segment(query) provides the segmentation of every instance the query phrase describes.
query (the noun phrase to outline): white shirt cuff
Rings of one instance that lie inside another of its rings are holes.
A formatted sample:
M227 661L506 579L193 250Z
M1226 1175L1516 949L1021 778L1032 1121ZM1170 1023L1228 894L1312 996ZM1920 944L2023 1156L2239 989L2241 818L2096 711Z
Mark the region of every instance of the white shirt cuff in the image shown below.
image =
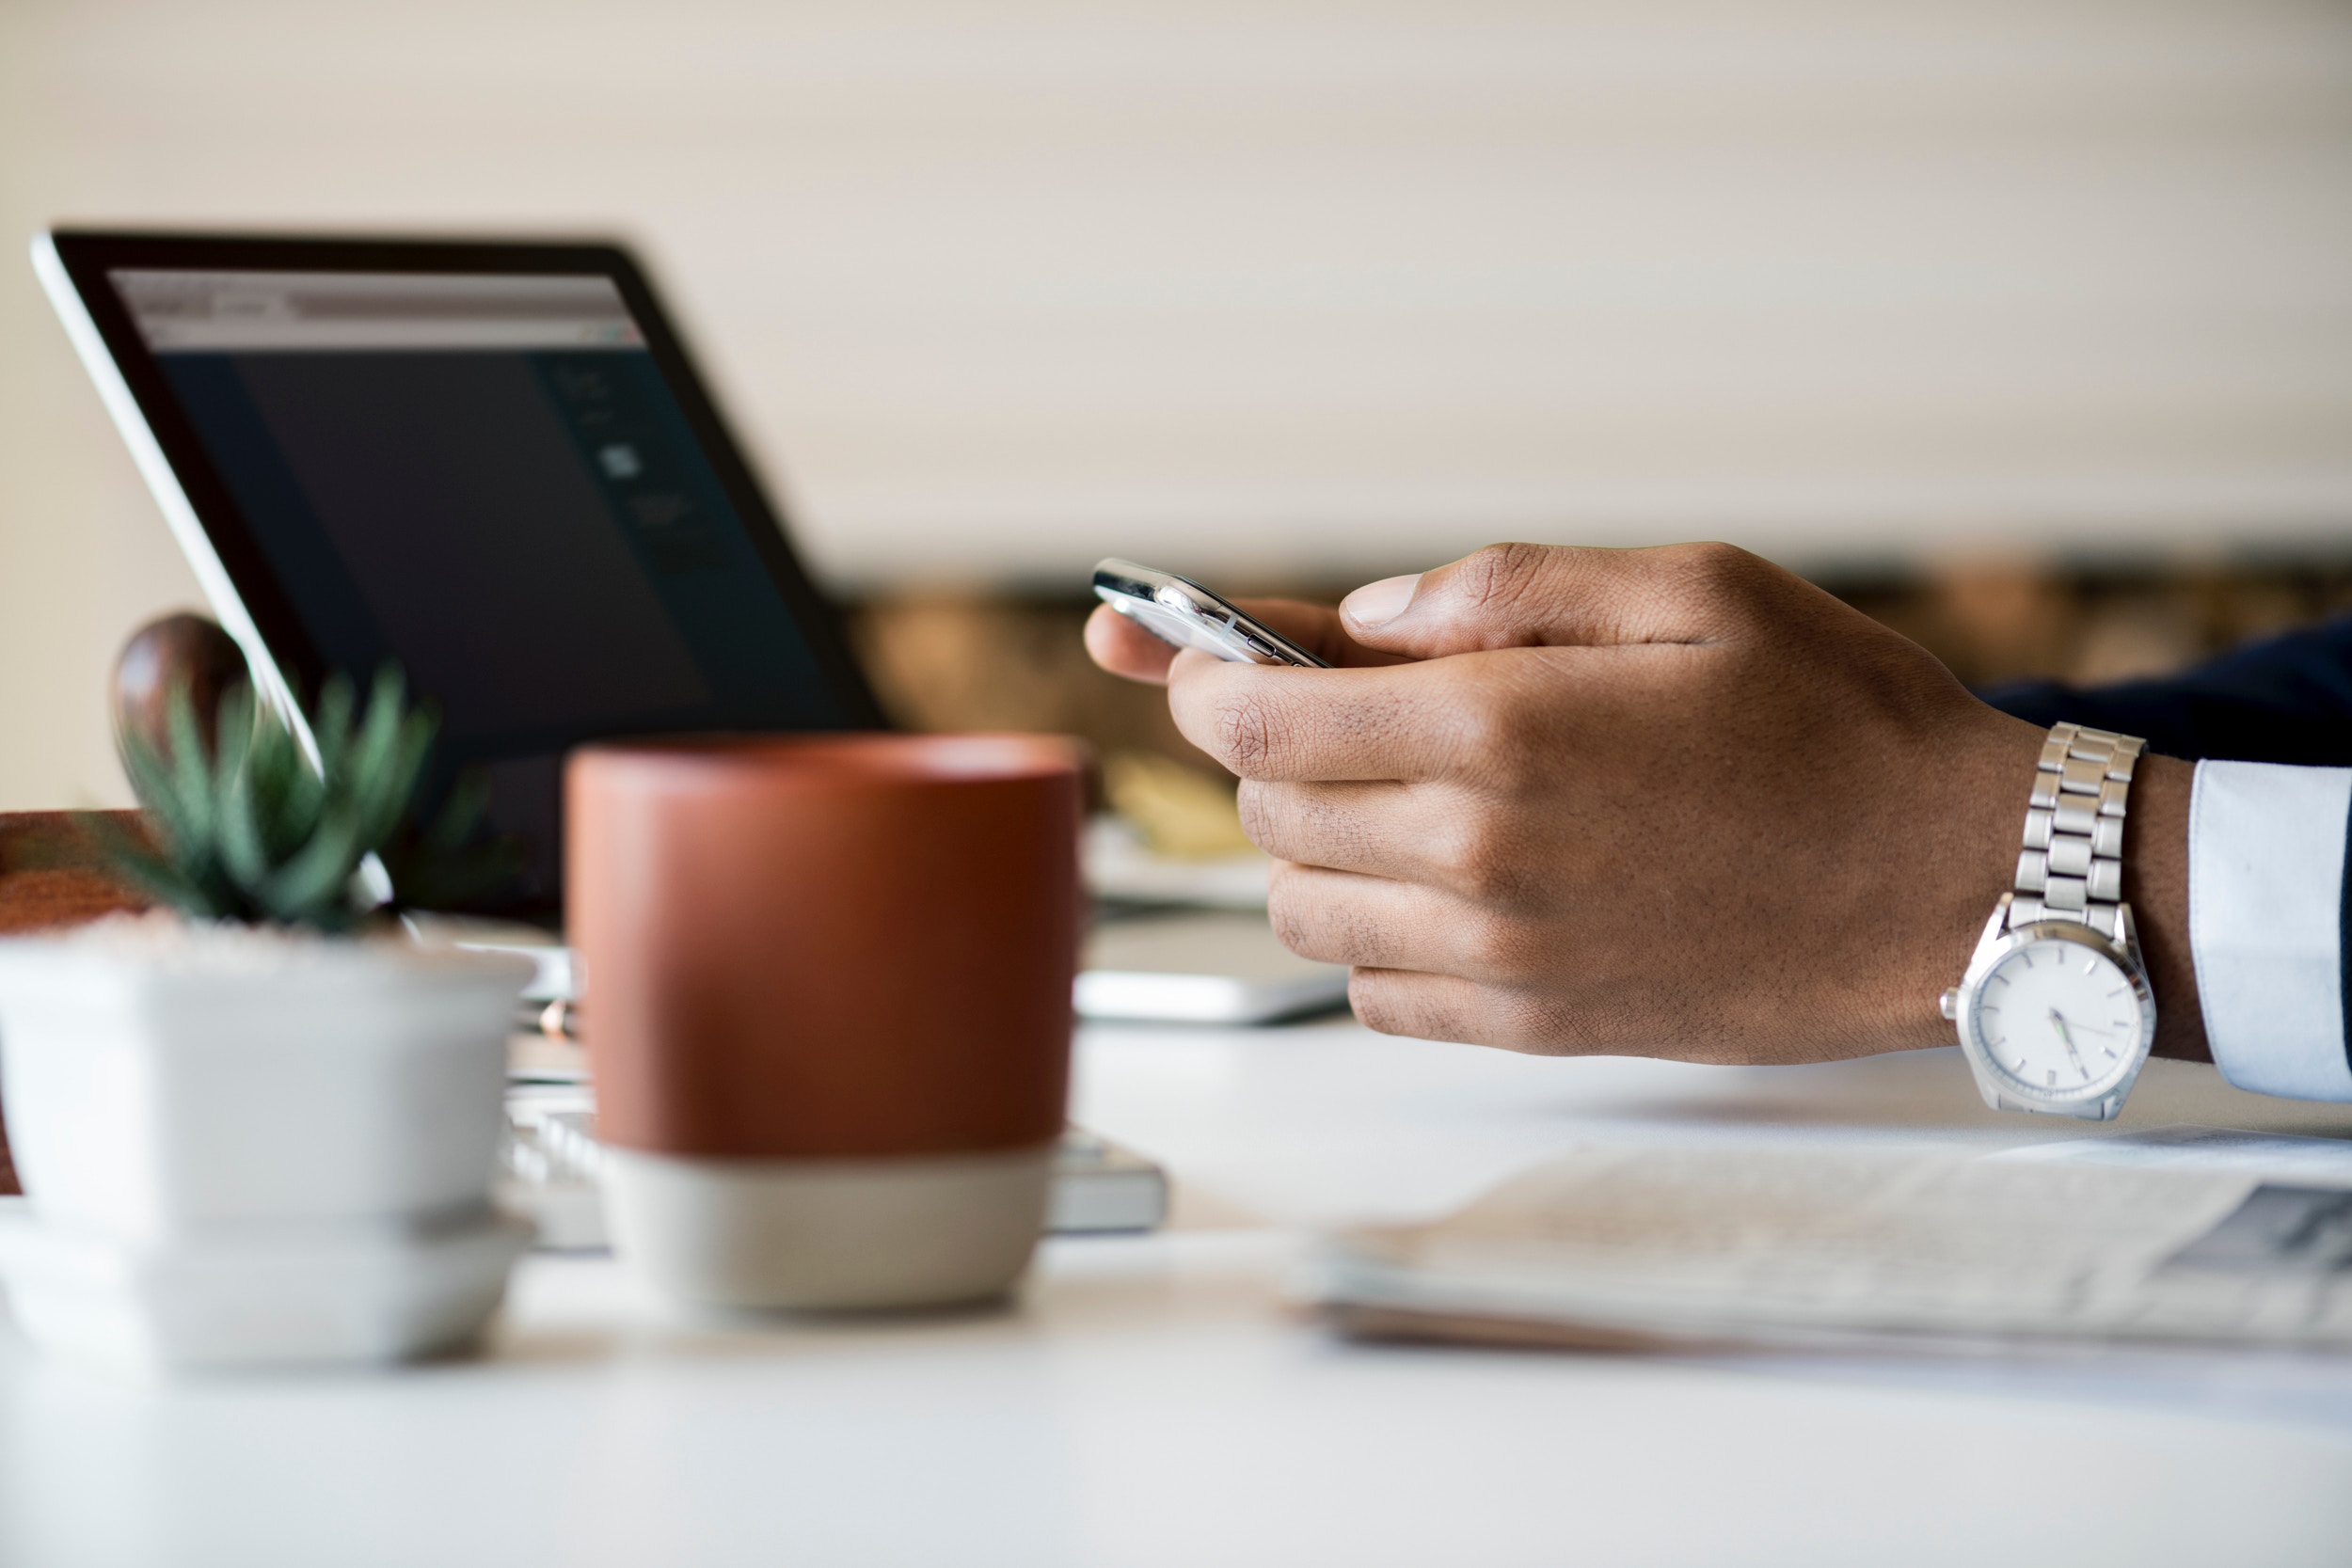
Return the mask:
M2352 1101L2352 1065L2347 1065L2343 936L2347 815L2352 809L2352 769L2206 760L2196 769L2189 832L2189 925L2200 998L2214 1061L2230 1084L2253 1093L2309 1100Z

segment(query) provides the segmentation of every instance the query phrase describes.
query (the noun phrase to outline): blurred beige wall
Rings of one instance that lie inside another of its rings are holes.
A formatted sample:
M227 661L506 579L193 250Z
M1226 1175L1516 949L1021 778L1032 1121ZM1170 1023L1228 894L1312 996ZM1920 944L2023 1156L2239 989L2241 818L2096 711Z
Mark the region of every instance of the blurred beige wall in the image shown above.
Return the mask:
M98 700L107 656L135 622L195 593L21 259L23 239L49 221L624 232L648 252L762 464L787 486L809 553L836 580L1072 579L1107 549L1234 576L1373 573L1506 536L1629 541L1713 533L1812 567L2003 546L2111 551L2332 546L2352 521L2352 9L2295 0L1966 0L1894 8L1857 0L1683 0L1649 5L1136 0L1121 6L923 0L797 6L767 0L0 0L0 809L117 799Z

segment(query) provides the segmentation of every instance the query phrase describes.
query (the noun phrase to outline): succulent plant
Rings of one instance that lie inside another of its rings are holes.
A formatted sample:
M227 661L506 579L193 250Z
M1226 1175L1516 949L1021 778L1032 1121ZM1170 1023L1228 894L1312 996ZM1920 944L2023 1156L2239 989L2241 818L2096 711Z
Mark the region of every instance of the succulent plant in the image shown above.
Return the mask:
M377 672L363 713L358 709L351 682L339 674L326 681L310 720L316 766L280 713L256 701L249 683L233 684L220 698L212 736L204 736L186 681L177 681L166 691L163 741L132 727L119 735L123 763L151 831L151 844L119 829L100 829L109 859L120 878L192 918L298 926L327 931L346 930L386 907L446 906L491 888L515 869L511 845L475 843L487 788L478 778L460 778L428 826L416 818L439 721L429 708L410 708L401 670L389 663ZM372 855L384 875L370 878Z

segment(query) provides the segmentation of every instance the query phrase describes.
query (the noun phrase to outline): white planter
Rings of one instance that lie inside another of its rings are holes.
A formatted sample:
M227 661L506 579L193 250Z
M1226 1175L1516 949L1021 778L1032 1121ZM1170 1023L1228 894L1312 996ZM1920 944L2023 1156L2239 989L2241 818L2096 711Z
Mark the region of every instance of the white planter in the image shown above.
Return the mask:
M135 1368L389 1359L445 1348L474 1335L496 1306L523 1232L487 1206L502 1118L505 1037L529 965L508 957L228 928L184 927L152 917L101 925L68 937L0 942L0 1098L31 1215L0 1227L0 1265L20 1326L47 1348L74 1358Z

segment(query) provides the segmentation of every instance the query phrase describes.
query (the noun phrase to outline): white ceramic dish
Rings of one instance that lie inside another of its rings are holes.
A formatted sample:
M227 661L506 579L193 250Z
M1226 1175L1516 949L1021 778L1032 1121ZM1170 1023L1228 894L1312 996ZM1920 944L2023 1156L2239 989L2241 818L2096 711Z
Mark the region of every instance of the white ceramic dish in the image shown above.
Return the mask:
M26 1204L24 1213L0 1212L0 1267L16 1323L28 1338L58 1360L104 1372L135 1376L268 1366L290 1367L392 1361L462 1348L474 1340L501 1300L509 1269L532 1239L529 1224L485 1209L430 1227L393 1224L236 1227L145 1243L38 1220Z
M100 924L66 937L0 942L0 1097L32 1218L14 1227L0 1258L23 1325L36 1340L71 1355L136 1367L386 1359L437 1350L481 1326L519 1242L487 1207L503 1124L505 1035L530 965L515 958L236 927L188 927L154 916Z

